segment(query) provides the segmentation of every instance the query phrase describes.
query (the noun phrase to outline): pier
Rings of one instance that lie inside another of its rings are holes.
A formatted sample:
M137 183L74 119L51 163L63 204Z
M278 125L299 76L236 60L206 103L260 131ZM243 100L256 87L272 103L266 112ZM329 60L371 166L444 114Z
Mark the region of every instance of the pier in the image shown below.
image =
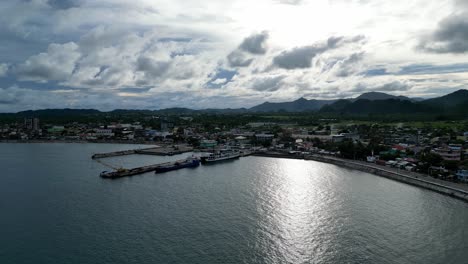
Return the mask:
M168 162L139 167L128 169L121 168L114 171L107 172L107 171L101 173L100 176L103 178L108 178L112 179L126 177L142 174L144 173L156 171L157 168L161 166L173 165L178 162L182 162L182 160L177 161L169 162Z
M170 146L156 146L148 148L128 150L119 151L104 153L99 153L92 155L92 159L99 159L113 157L131 155L136 154L149 155L168 156L180 154L193 151L193 148L185 145L172 145Z

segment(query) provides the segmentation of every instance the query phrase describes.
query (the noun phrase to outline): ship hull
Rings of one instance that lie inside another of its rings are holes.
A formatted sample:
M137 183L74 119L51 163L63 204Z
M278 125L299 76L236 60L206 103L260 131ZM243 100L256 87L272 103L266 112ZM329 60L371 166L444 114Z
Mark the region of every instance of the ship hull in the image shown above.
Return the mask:
M241 156L239 155L232 155L234 156L221 157L213 159L209 159L208 157L202 157L201 159L201 163L204 164L210 164L218 162L226 161L230 160L237 159Z
M176 165L161 167L156 168L155 173L162 173L185 168L194 168L199 166L201 161L195 160L194 161Z

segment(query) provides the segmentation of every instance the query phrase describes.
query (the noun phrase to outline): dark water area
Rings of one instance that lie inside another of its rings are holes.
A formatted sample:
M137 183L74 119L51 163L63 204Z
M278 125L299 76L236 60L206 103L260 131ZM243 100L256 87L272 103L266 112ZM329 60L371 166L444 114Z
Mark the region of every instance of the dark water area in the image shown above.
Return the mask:
M89 144L0 144L0 264L42 263L468 263L468 204L436 193L369 174L319 162L255 157L247 157L228 162L156 175L152 173L115 180L100 179L99 172L108 169L90 158L93 153L135 148L135 145ZM186 156L163 157L134 155L125 157L111 158L104 161L117 166L132 167L172 160Z

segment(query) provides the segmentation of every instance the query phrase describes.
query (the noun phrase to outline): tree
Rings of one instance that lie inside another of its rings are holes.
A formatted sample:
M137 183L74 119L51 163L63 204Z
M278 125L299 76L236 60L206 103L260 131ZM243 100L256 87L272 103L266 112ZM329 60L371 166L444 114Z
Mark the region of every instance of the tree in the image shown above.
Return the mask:
M430 152L428 153L423 153L420 158L421 161L429 164L432 166L441 166L442 164L443 158L439 155L435 153Z

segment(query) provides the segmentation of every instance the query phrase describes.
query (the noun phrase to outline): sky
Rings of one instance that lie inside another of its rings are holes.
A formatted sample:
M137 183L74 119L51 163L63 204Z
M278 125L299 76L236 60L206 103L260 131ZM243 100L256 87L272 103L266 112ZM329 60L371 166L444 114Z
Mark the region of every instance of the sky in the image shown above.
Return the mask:
M468 0L197 0L0 0L0 112L13 112L31 109L58 108L92 108L106 111L116 109L159 109L172 107L203 108L229 108L250 107L266 101L273 102L289 101L303 97L309 99L331 99L355 97L365 92L376 91L413 97L435 97L468 87Z

